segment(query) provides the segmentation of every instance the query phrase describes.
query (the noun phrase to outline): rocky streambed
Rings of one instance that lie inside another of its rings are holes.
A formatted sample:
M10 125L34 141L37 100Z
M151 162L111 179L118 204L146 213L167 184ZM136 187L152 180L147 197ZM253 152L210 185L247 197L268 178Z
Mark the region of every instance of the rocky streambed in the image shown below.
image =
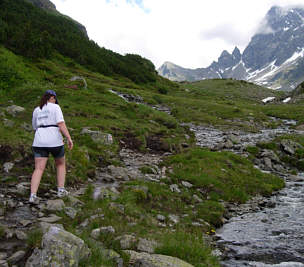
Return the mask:
M260 153L260 158L255 159L256 167L264 171L271 172L284 178L286 184L285 188L268 199L257 198L250 202L238 207L231 208L231 211L235 216L229 219L224 225L216 234L217 246L221 250L222 265L231 267L254 266L258 267L269 266L292 267L304 266L304 173L299 173L296 175L290 175L287 168L278 158L273 152L265 150ZM262 130L256 133L232 132L225 132L209 127L191 125L190 128L195 134L197 139L197 144L202 147L207 147L213 150L227 150L247 156L246 150L246 146L254 146L259 142L268 142L272 140L277 136L285 134L303 134L303 132L291 129L289 126L294 124L294 121L284 121L284 125L277 129L272 129ZM291 143L282 142L281 146L283 151L290 154L294 152L296 144Z

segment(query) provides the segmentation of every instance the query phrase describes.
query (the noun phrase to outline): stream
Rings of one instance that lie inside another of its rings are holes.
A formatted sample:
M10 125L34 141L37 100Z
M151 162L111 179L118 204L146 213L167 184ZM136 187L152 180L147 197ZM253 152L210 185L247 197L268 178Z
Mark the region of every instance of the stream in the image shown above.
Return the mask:
M271 197L270 202L274 204L270 207L263 208L258 211L250 211L239 216L233 217L218 230L216 235L217 243L217 247L221 249L222 253L222 266L229 267L253 266L260 267L269 266L288 267L297 267L304 266L304 173L299 173L293 176L283 172L278 174L284 178L286 184L285 188ZM190 128L195 134L197 141L197 145L211 149L216 149L221 143L225 143L230 136L237 138L238 142L225 149L246 156L246 152L244 148L249 145L253 146L258 142L267 142L280 135L293 133L302 134L304 132L290 129L290 125L294 125L295 121L285 121L282 127L275 129L262 130L258 133L232 132L223 132L220 130L208 127L191 125Z

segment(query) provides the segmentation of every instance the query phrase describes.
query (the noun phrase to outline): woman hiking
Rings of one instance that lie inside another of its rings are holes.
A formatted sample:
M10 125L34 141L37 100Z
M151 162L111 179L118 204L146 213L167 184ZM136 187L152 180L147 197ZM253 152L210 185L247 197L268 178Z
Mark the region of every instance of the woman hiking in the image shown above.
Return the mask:
M54 157L57 171L57 184L58 188L57 197L63 197L68 195L68 191L64 188L66 172L65 157L63 137L62 137L61 133L67 138L68 146L70 150L73 148L73 142L66 126L60 106L58 104L56 93L52 90L47 90L42 97L40 101L40 106L36 107L33 112L32 123L33 128L35 131L35 135L32 147L34 153L35 163L35 169L32 175L31 182L31 192L29 200L30 203L37 203L38 201L37 193L40 182L48 160L49 152Z

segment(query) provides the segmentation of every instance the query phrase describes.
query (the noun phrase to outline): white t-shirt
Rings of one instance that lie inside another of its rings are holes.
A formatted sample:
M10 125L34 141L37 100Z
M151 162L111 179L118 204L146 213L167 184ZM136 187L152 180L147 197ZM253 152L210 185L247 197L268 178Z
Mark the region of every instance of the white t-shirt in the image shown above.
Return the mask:
M33 146L38 147L55 147L64 145L63 138L58 127L50 127L42 128L38 126L43 125L56 125L61 122L64 122L63 114L59 105L49 102L41 108L37 106L33 112L32 123L33 129L36 130L34 139Z

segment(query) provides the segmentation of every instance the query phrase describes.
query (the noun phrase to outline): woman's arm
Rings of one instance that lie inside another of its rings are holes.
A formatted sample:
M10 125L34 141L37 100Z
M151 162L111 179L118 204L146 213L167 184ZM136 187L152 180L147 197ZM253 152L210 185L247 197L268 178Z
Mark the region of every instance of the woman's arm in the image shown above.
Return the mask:
M57 123L57 124L59 128L59 129L67 139L68 143L68 146L70 150L73 148L73 142L70 135L68 130L64 121L62 122Z

